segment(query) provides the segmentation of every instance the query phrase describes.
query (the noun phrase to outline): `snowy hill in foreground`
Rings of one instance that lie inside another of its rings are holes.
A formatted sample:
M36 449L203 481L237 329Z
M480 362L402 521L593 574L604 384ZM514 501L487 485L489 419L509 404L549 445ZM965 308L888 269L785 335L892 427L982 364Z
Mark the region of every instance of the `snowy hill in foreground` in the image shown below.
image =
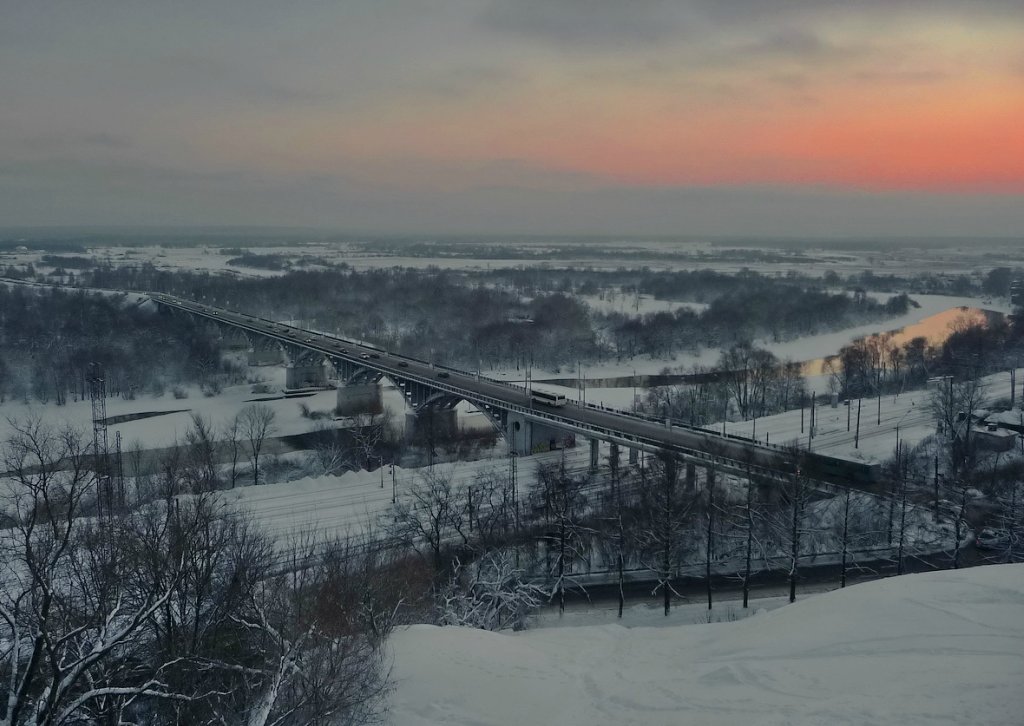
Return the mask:
M713 725L784 724L970 724L974 726L1024 723L1024 565L1004 565L886 579L820 595L739 622L629 629L617 625L544 629L517 634L498 634L466 629L416 626L393 635L396 687L391 721L399 726L434 724L514 725L549 724L553 726L679 724Z

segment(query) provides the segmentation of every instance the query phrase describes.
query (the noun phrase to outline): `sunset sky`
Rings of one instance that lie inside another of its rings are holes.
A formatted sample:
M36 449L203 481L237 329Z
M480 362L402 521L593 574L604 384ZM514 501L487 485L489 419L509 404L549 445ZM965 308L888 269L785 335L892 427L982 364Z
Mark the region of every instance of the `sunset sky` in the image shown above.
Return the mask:
M1024 3L1019 0L351 0L280 2L245 0L151 2L0 0L0 225L262 225L322 227L350 231L450 233L579 233L791 236L1024 235Z

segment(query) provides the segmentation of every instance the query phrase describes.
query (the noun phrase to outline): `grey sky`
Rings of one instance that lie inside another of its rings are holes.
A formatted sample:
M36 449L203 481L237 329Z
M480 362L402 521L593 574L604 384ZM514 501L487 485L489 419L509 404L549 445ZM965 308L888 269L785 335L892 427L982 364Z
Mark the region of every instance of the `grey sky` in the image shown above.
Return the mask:
M954 95L968 82L1013 96L992 113L997 120L1018 108L1011 78L1024 86L1024 46L1014 55L1010 32L1024 29L1024 2L985 2L740 0L736 2L645 0L627 3L604 0L359 0L289 3L249 0L154 2L0 0L0 225L289 225L383 232L492 232L844 236L949 234L1020 235L1024 229L1024 149L1011 139L1005 157L975 168L976 129L955 161L965 173L930 184L928 164L904 176L889 169L876 182L871 162L858 167L856 149L840 148L846 174L806 173L800 150L787 150L777 176L762 148L723 161L720 174L713 153L693 162L716 118L749 119L714 142L729 152L759 127L766 105L779 115L766 119L783 139L787 120L841 105L874 89ZM679 146L665 151L675 162L661 165L653 137L676 142L670 123L679 125Z

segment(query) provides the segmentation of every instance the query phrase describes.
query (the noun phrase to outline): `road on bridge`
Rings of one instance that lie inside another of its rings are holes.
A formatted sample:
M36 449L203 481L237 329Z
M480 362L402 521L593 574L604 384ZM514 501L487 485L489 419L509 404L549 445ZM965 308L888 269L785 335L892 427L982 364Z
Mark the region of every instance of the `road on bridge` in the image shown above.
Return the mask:
M376 371L394 380L410 380L456 396L478 407L517 413L532 421L578 434L648 451L671 450L685 460L729 472L740 474L751 471L759 475L777 478L788 469L786 449L669 422L653 420L636 414L572 402L556 407L537 402L528 389L475 374L396 354L368 345L279 323L239 312L202 304L163 294L151 293L149 297L159 304L277 340L284 344L318 352L329 358L345 360Z

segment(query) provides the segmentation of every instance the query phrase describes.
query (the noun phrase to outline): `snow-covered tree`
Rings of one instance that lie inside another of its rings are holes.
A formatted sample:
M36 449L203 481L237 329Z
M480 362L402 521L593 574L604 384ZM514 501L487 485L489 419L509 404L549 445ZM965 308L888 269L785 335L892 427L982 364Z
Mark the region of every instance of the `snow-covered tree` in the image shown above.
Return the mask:
M478 560L465 567L456 559L451 576L439 589L435 598L438 624L472 627L489 630L513 629L520 630L527 627L529 616L547 600L549 593L542 587L525 579L524 571L515 565L515 553L508 549L489 551Z

